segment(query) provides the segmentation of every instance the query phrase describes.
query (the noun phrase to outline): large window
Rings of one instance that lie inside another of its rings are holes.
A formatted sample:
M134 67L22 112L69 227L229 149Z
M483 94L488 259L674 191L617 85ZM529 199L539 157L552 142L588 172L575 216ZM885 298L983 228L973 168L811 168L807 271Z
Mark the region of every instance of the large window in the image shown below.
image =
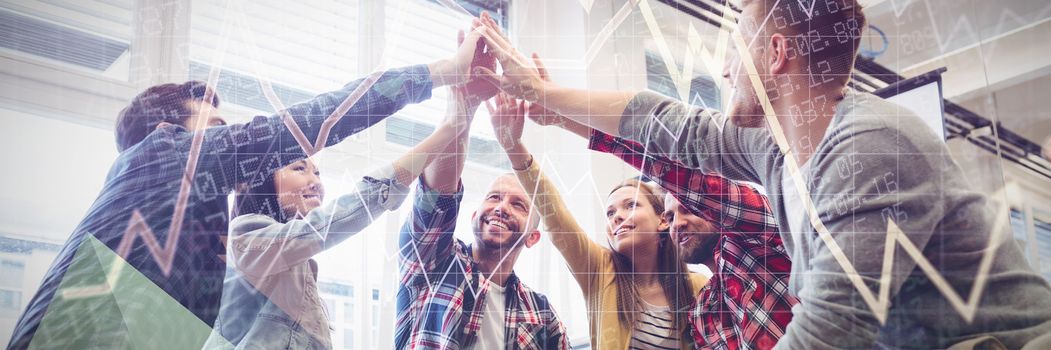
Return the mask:
M133 0L93 1L59 0L45 1L4 1L0 6L0 47L10 55L39 58L59 66L102 75L121 80L128 80L130 47L132 35Z
M228 8L220 1L194 0L192 6L190 45L189 55L192 65L200 64L210 67L220 56L218 50L226 40L225 56L222 60L222 68L244 73L285 86L291 86L312 93L337 88L357 74L359 61L359 3L355 1L341 1L327 0L298 3L271 0L247 2L236 2ZM224 20L229 24L237 24L229 32L223 34Z
M647 89L657 92L670 97L682 100L683 98L678 93L674 82L663 59L657 53L646 51L645 56L647 79ZM721 105L720 92L716 87L715 78L721 79L721 77L713 77L707 74L697 74L693 73L690 83L690 87L687 99L689 103L695 105L717 110L721 110Z
M1030 207L1028 211L1022 211L1015 209L1011 209L1011 224L1015 239L1021 247L1030 264L1047 279L1051 281L1051 234L1051 212Z
M0 259L0 276L5 276L0 281L0 315L7 316L11 316L19 312L22 308L21 302L23 291L23 286L25 266L23 262L10 259Z
M455 52L457 31L469 29L464 26L469 23L469 16L450 9L433 1L421 0L387 1L385 12L386 37L390 66L400 66L430 61L435 57L448 56ZM392 143L407 146L415 145L433 131L435 125L445 114L449 96L448 89L436 89L430 100L417 105L409 106L393 118L388 119L386 140ZM509 170L506 159L494 138L487 108L481 106L473 122L468 157L469 161ZM496 2L480 5L467 2L461 5L476 15L485 9L500 20L507 6Z
M231 2L193 0L189 41L189 75L191 79L206 80L211 69L218 64L222 69L216 87L224 102L246 107L256 114L270 114L276 110L265 96L260 81L268 81L284 106L305 100L318 93L338 88L358 75L362 49L359 36L360 4L356 1L314 1L303 3L275 1Z
M58 250L97 195L116 153L112 133L116 114L143 88L163 81L206 80L214 67L222 68L217 83L223 117L234 123L246 121L250 116L275 112L260 83L266 80L285 106L341 86L374 70L384 67L426 63L452 55L457 31L468 27L470 17L433 0L312 1L308 2L179 0L160 2L121 0L17 0L0 3L0 62L21 64L0 66L5 96L0 101L0 115L13 121L0 140L9 149L31 149L35 152L5 152L5 160L32 170L6 177L24 189L7 189L1 196L12 214L0 221L0 294L0 340L6 339ZM320 255L319 285L335 348L380 348L392 346L396 276L390 282L371 273L396 274L395 247L384 243L400 225L378 222L357 237ZM327 163L349 169L348 173L325 172L325 185L332 198L349 190L365 171L390 162L389 154L398 154L428 135L446 111L447 89L436 89L430 101L408 108L333 150L349 157ZM507 170L506 159L493 137L488 115L482 106L472 131L466 178L487 178ZM506 26L507 0L455 0L471 14L486 10ZM144 23L175 29L174 35L143 31ZM65 145L53 144L55 139L79 141L75 153ZM473 185L465 200L476 204L479 188ZM40 196L39 187L62 195L58 202L51 196ZM167 63L158 63L143 57L174 58ZM386 215L398 222L405 211ZM23 80L6 79L14 74Z

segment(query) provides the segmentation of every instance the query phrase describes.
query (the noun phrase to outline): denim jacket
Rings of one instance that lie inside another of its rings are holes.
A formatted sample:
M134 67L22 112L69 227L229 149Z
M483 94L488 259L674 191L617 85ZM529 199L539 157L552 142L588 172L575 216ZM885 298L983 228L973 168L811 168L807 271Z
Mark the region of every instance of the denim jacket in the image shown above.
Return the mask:
M98 262L82 263L80 257L95 252L88 237L93 237L113 251L125 246L124 261L167 294L123 301L145 310L169 296L207 325L212 326L218 314L227 264L219 258L226 251L220 240L230 232L227 196L239 183L251 181L306 156L289 127L294 122L308 142L323 141L325 145L333 145L383 120L409 104L428 100L433 87L426 64L386 70L349 110L343 105L366 79L353 81L341 88L290 106L283 113L257 117L246 123L212 127L199 132L204 134L195 157L191 155L196 134L180 126L161 127L138 144L123 151L114 162L99 195L54 260L12 332L8 349L25 349L31 347L67 349L89 347L118 348L138 337L126 327L125 320L156 317L118 308L111 298L62 299L62 288L72 282L98 283L85 278L104 273ZM168 234L180 236L163 249L172 253L159 254L143 240L150 239L166 242ZM203 340L198 332L181 332L170 336L181 341L197 343ZM69 321L83 317L82 309L94 310L90 322L78 322L76 333L69 331ZM192 187L181 209L177 203L180 188L188 179ZM330 116L343 112L338 122L329 125ZM192 174L185 171L191 160L196 168Z
M355 192L341 196L337 200L312 210L302 219L281 223L266 215L252 214L240 216L231 221L227 252L228 270L224 286L219 314L213 333L204 348L331 349L329 324L317 287L317 264L311 257L363 230L380 215L399 206L407 195L408 188L394 180L394 170L390 165L363 178Z

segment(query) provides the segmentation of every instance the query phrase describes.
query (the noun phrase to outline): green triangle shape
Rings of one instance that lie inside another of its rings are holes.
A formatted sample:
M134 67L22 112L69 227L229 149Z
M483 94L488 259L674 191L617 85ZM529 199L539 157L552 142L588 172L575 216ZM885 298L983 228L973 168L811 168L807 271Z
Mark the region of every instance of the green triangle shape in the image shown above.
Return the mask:
M233 348L224 338L212 335L212 329L169 295L92 235L87 235L77 251L30 345L30 349L201 349L207 339L209 348Z

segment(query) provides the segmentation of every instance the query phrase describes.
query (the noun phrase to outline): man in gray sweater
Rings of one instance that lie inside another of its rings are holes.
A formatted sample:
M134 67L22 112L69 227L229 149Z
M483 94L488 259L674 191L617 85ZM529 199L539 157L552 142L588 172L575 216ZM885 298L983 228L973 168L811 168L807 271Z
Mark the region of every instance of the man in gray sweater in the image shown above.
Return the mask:
M564 88L543 80L495 27L484 34L504 70L501 76L485 69L479 71L507 92L596 129L643 143L647 151L671 158L687 166L718 173L732 179L761 183L767 190L793 264L790 291L800 297L791 322L775 348L786 349L905 348L1051 348L1051 286L1031 269L1009 233L1004 206L973 190L944 143L916 116L872 95L846 89L866 20L856 0L743 0L737 28L732 35L737 55L723 70L735 93L726 116L647 92L588 91Z

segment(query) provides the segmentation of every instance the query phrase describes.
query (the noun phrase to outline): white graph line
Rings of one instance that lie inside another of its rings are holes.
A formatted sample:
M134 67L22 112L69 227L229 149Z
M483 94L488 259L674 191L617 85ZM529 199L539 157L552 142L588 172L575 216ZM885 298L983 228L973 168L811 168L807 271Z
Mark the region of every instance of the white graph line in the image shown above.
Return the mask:
M624 4L604 27L597 33L596 37L589 46L584 56L583 67L589 66L597 56L599 52L608 40L612 34L627 18L636 4L639 0L629 0ZM586 11L590 12L590 7L586 7ZM647 0L640 0L644 3Z
M922 1L926 7L931 25L931 31L933 32L939 48L939 52L944 53L954 39L963 32L976 41L980 39L967 16L962 16L957 19L949 33L943 40L943 38L934 18L933 13L934 13L929 1Z
M311 144L277 97L268 79L262 74L259 62L258 47L254 44L243 9L235 0L228 0L224 9L220 44L217 51L218 56L211 66L207 86L217 86L218 78L221 71L231 33L235 29L248 44L250 56L257 78L268 101L281 116L285 125L308 156L314 154L324 148L330 130L379 78L383 71L379 70L368 77L349 95L323 123L317 139ZM186 168L180 184L180 191L177 198L171 223L164 247L161 247L155 235L138 210L134 211L117 250L118 258L126 258L137 238L142 237L152 257L156 262L165 276L170 275L182 227L189 195L205 133L196 131L193 136ZM61 291L61 295L73 298L96 296L109 293L114 286L111 282L103 285L72 287ZM113 268L106 279L115 283L121 268ZM201 104L209 103L213 99L214 89L209 89ZM390 50L386 50L381 61L381 66L385 67ZM396 35L393 40L388 41L388 45L397 45L400 41L400 35ZM208 114L197 117L198 123L205 123L209 118ZM403 2L399 9L402 13L397 16L403 20L404 6ZM208 109L200 108L203 112Z
M900 18L904 13L904 12L915 0L890 0L891 6L896 18ZM899 1L902 3L899 5Z
M700 58L701 62L712 76L718 76L722 71L728 52L729 34L733 29L733 11L727 7L723 5L723 15L714 50L709 49L692 23L689 24L687 34L688 38L684 58L683 68L681 70L677 67L675 59L668 43L647 0L641 0L638 7L654 41L679 96L682 101L690 101L689 95L693 77L693 61L695 56ZM725 86L721 78L712 79L715 84L716 89L723 91ZM719 118L718 125L723 125L725 121ZM732 92L720 94L726 96L731 96Z
M594 0L579 0L579 1L581 5L584 9L586 13L590 13L592 8L594 4Z
M437 0L438 3L460 14L468 16L474 16L470 12L456 2L452 0Z
M892 220L888 220L888 235L880 281L881 285L878 298L869 288L822 221L812 200L796 159L773 109L761 79L742 35L735 30L733 37L743 64L764 112L767 123L776 143L784 155L784 166L789 172L799 196L809 217L809 221L862 298L882 325L886 320L889 307L889 286L891 266L886 266L893 261L893 251L900 245L963 318L969 322L973 319L997 249L1001 243L1005 229L1007 215L1007 202L1003 203L997 211L997 219L994 225L989 244L984 253L975 282L966 302L955 291L944 277L911 241L905 235Z
M186 168L180 183L180 190L177 196L171 223L164 247L160 247L155 235L137 209L133 211L127 227L118 246L117 254L111 264L111 269L107 277L107 283L100 285L65 288L59 293L66 298L80 298L96 296L110 293L114 287L123 265L117 260L126 258L137 238L142 237L152 257L165 276L169 275L181 233L182 225L190 191L204 134L203 132L196 132L193 136ZM217 59L211 66L207 82L208 86L215 86L224 61L231 28L228 19L232 2L228 0L224 9L223 23ZM199 110L206 114L209 109L203 108L203 104L210 104L214 97L214 89L207 89ZM197 120L200 125L209 121L209 115L199 115Z

